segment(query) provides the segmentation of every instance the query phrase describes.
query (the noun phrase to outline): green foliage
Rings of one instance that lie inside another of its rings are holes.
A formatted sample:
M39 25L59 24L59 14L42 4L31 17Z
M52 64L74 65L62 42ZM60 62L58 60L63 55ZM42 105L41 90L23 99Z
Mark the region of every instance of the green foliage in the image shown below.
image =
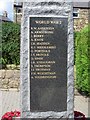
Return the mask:
M75 54L76 60L75 59L76 71L76 86L78 90L86 94L86 95L90 95L90 87L89 80L90 82L89 78L90 80L89 76L90 72L90 67L89 69L90 65L90 55L89 57L90 49L89 51L90 47L90 42L89 38L90 30L88 26L86 27L80 31L77 35L75 39L75 50L76 50Z
M77 36L79 36L80 33L77 31L75 31L74 34L74 64L75 66L76 56L76 52L77 44L76 40Z
M2 58L0 60L2 63L2 64L6 65L7 64L17 64L15 65L20 64L20 25L16 24L17 23L6 22L4 23L3 21L2 26Z

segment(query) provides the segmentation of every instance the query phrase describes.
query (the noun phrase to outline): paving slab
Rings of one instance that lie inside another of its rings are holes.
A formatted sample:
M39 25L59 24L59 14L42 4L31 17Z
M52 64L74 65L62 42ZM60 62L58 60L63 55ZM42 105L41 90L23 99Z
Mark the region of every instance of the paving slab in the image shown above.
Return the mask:
M88 98L87 98L83 96L75 96L74 101L74 110L79 111L85 114L86 118L87 117L89 116L89 106L90 102L89 104Z
M11 111L20 110L20 92L14 91L0 91L0 101L1 99L0 103L1 107L0 108L0 114L1 112L0 117L1 119L1 116L5 114L6 112Z
M1 117L4 113L5 113L9 111L20 110L20 92L16 91L0 91L0 119ZM90 102L89 98L87 98L83 96L79 95L75 95L74 102L74 110L80 111L81 112L85 114L87 116L85 117L90 117L89 115L90 115L88 111L89 111L89 108Z

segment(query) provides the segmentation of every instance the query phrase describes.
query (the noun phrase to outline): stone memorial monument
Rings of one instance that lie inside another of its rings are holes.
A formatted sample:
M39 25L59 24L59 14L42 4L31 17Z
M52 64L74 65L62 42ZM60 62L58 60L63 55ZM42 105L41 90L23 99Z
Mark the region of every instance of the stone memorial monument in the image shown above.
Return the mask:
M74 53L73 44L73 12L72 1L70 0L39 0L33 1L35 0L30 0L30 2L24 2L23 7L23 13L22 22L21 29L22 27L21 34L21 117L24 118L29 118L33 120L46 120L44 119L51 120L55 120L63 118L67 119L68 118L73 118L74 110L74 79L73 68L74 70L73 64L74 66L73 57Z

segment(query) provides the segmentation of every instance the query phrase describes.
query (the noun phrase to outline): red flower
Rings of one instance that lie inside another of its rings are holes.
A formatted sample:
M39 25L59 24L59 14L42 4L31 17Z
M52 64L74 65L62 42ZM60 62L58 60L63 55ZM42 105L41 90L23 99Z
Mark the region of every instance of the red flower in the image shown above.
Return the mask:
M20 111L13 111L15 112L12 111L10 112L8 112L3 115L1 120L12 120L13 117L20 117ZM76 111L74 111L74 120L86 120L85 115L83 113Z
M8 112L3 115L1 120L12 120L13 117L20 117L20 112L18 111L10 111L12 112Z
M74 120L86 120L85 115L83 113L76 111L74 111Z

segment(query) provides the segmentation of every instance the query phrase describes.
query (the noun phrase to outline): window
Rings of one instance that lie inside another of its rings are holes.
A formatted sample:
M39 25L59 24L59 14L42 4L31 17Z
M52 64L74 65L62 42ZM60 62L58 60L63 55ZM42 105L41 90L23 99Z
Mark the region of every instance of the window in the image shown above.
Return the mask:
M22 14L22 8L16 7L16 9L15 14L20 15L18 14Z
M79 16L79 12L78 14L79 9L78 8L74 8L73 11L73 16L74 18L78 18Z
M17 8L17 13L22 13L22 9L21 8Z
M19 7L18 12L19 13L23 12L22 11Z

